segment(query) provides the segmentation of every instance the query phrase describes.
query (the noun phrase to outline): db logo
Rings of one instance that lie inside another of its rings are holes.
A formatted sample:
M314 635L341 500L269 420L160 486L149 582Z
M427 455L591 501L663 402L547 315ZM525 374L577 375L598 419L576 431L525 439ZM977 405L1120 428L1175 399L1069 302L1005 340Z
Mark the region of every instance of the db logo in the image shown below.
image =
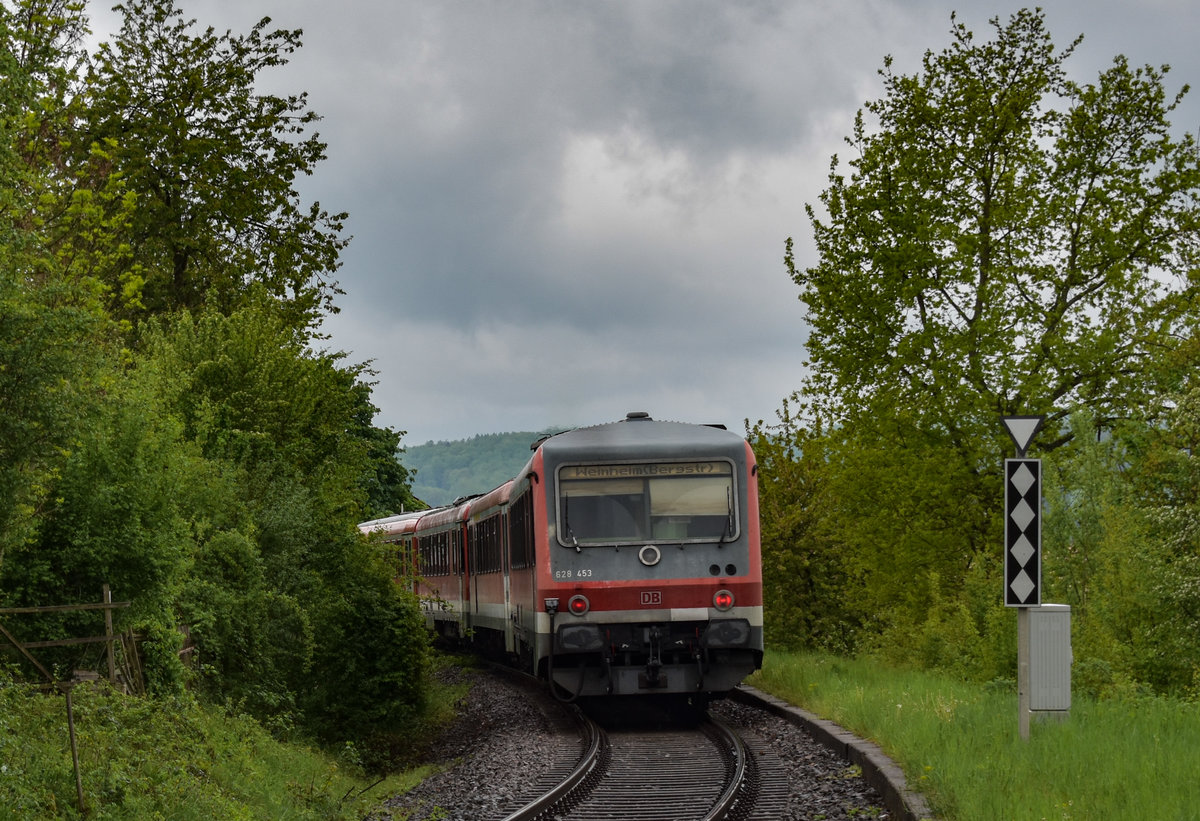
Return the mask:
M660 591L644 591L640 593L641 605L646 606L658 606L662 604L662 595Z

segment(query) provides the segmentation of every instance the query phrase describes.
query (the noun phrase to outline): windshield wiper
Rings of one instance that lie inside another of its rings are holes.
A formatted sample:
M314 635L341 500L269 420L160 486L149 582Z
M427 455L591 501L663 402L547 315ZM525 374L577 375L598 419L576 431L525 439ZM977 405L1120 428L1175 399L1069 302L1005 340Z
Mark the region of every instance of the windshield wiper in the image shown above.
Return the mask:
M717 547L721 547L733 538L735 527L735 523L732 496L732 488L727 488L727 517Z
M573 547L575 548L577 553L581 553L581 549L578 541L574 534L569 522L569 496L564 496L563 503L563 524Z

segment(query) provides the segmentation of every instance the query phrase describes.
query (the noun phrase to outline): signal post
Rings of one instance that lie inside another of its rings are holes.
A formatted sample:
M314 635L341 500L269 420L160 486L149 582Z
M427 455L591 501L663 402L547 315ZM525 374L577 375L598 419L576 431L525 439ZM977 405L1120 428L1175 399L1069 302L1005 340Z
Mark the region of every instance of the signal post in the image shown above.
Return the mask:
M1030 735L1031 705L1031 641L1030 608L1041 604L1041 460L1025 458L1028 446L1043 424L1044 416L1010 416L1002 419L1016 447L1016 458L1005 460L1005 549L1004 562L1005 606L1018 607L1018 721L1020 737L1026 741Z

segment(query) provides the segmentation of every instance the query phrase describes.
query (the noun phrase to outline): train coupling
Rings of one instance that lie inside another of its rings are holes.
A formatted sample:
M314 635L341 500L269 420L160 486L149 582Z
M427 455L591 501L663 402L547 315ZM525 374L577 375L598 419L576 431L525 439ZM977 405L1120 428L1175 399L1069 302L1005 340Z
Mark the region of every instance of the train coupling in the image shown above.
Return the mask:
M662 688L667 686L667 677L662 672L662 662L661 653L662 635L660 630L656 625L647 630L648 635L649 657L644 673L639 675L639 686L645 689Z

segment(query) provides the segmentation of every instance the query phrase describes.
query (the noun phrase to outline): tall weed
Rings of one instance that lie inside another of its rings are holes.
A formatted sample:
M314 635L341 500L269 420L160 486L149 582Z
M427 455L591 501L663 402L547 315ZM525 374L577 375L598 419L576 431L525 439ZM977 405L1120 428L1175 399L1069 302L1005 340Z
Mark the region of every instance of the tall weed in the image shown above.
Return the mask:
M1060 721L1035 721L1029 741L1019 739L1016 690L1002 681L995 686L974 685L943 675L909 670L866 660L851 660L829 656L771 652L751 683L816 713L880 744L903 768L911 786L927 795L939 818L952 820L1051 819L1058 821L1117 818L1195 819L1200 802L1200 783L1193 774L1200 771L1200 706L1167 698L1135 697L1102 701L1076 697L1068 717Z
M72 695L87 819L137 820L155 818L176 821L210 821L214 819L287 819L334 821L361 818L385 796L398 793L410 786L405 778L395 777L373 786L352 764L311 749L278 742L253 720L199 705L190 698L134 698L82 685ZM43 695L0 679L0 805L14 817L32 821L79 818L63 697Z

